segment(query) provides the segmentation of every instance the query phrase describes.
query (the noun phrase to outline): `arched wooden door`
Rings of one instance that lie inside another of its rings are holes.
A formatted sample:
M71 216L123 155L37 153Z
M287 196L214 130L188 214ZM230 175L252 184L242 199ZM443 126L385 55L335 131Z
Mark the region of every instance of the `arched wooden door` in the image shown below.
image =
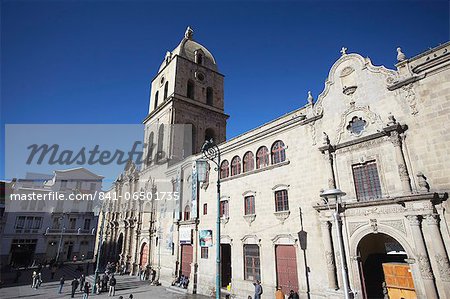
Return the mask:
M139 265L144 267L148 264L149 248L149 247L147 243L143 243L141 247L140 257L140 261Z

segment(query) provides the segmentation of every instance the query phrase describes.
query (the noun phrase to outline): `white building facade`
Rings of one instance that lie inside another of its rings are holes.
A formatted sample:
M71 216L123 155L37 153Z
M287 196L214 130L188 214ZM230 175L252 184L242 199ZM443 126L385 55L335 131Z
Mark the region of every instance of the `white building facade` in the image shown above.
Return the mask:
M343 298L343 281L339 248L333 216L334 200L330 200L328 205L322 201L320 190L338 188L345 192L340 210L344 248L351 290L357 298L382 297L385 291L392 297L414 294L418 298L450 298L449 231L447 200L450 183L450 151L450 84L450 44L446 43L407 60L400 49L395 70L373 65L369 58L342 50L342 55L330 68L324 91L315 99L309 93L307 105L230 140L225 141L226 116L223 111L223 77L217 70L216 62L208 50L193 40L192 32L189 28L184 39L174 51L168 53L152 85L149 114L145 120L146 128L145 137L150 145L151 157L140 171L129 164L111 192L131 192L139 190L156 194L162 190L176 192L181 196L175 205L167 201L143 203L120 201L109 207L106 214L105 249L109 258L126 262L131 274L135 274L139 266L151 265L158 269L158 280L168 286L180 273L190 277L188 291L208 295L215 292L215 240L215 224L217 212L221 215L221 271L223 291L242 299L253 293L253 281L261 280L265 296L272 297L278 284L286 293L291 289L299 292L301 298ZM216 169L212 163L208 183L198 183L193 165L202 156L199 152L204 141L212 137L219 143L222 161L219 169L221 180L220 211L217 211ZM178 136L166 127L175 124L192 124L192 157L172 145Z

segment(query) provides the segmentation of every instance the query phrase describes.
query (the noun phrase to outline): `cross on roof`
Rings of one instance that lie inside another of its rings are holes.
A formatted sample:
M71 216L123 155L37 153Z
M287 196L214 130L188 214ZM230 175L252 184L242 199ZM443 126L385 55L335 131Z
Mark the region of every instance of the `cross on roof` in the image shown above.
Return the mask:
M339 52L343 55L344 55L348 54L346 52L348 49L345 47L342 47L341 51Z

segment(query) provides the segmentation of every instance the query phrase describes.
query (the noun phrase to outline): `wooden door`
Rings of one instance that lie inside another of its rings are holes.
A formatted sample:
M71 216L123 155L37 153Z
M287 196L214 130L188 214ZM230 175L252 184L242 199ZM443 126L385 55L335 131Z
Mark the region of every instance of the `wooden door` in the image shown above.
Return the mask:
M278 245L275 247L276 255L276 261L277 283L278 286L282 287L282 291L286 294L288 294L290 290L298 291L298 279L297 268L296 251L295 247L291 245Z
M417 298L415 291L414 284L411 271L409 265L404 263L382 263L387 290L390 299L413 299Z
M193 260L193 249L192 245L182 245L181 250L181 274L182 274L188 277L190 276L191 268L191 264Z

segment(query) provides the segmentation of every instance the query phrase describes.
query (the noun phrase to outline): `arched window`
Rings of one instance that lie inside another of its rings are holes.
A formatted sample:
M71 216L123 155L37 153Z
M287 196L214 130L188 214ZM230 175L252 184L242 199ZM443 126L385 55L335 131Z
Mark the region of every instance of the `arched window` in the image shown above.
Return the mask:
M212 106L213 104L213 89L211 87L207 87L206 93L207 103L207 104Z
M198 64L203 64L203 56L201 52L196 52L195 57L195 62Z
M205 140L209 140L208 141L212 139L215 139L215 133L213 129L209 128L205 130Z
M185 208L184 213L184 219L185 221L190 220L190 207L188 204Z
M194 82L192 80L188 80L187 85L187 98L194 99Z
M161 124L159 128L158 135L157 155L158 159L157 157L158 160L163 158L164 156L163 150L164 136L164 124Z
M168 95L168 81L166 81L164 89L164 100L166 100Z
M243 171L244 173L250 171L254 169L254 157L253 153L249 151L249 152L246 153L243 158Z
M155 94L154 105L154 109L156 109L158 105L158 100L159 92L158 90Z
M259 169L265 167L269 165L269 155L267 147L263 146L258 149L256 157L256 168Z
M154 134L152 131L149 135L147 149L147 155L146 160L148 166L151 162L153 157L154 139Z
M283 142L279 140L280 141L276 141L272 146L271 151L272 160L272 164L275 164L279 163L284 162L286 158L285 155L284 143Z
M241 170L241 160L239 156L235 156L232 160L231 165L231 176L234 176L240 174Z
M229 162L226 160L225 160L221 163L220 172L220 177L221 179L226 178L229 176Z

